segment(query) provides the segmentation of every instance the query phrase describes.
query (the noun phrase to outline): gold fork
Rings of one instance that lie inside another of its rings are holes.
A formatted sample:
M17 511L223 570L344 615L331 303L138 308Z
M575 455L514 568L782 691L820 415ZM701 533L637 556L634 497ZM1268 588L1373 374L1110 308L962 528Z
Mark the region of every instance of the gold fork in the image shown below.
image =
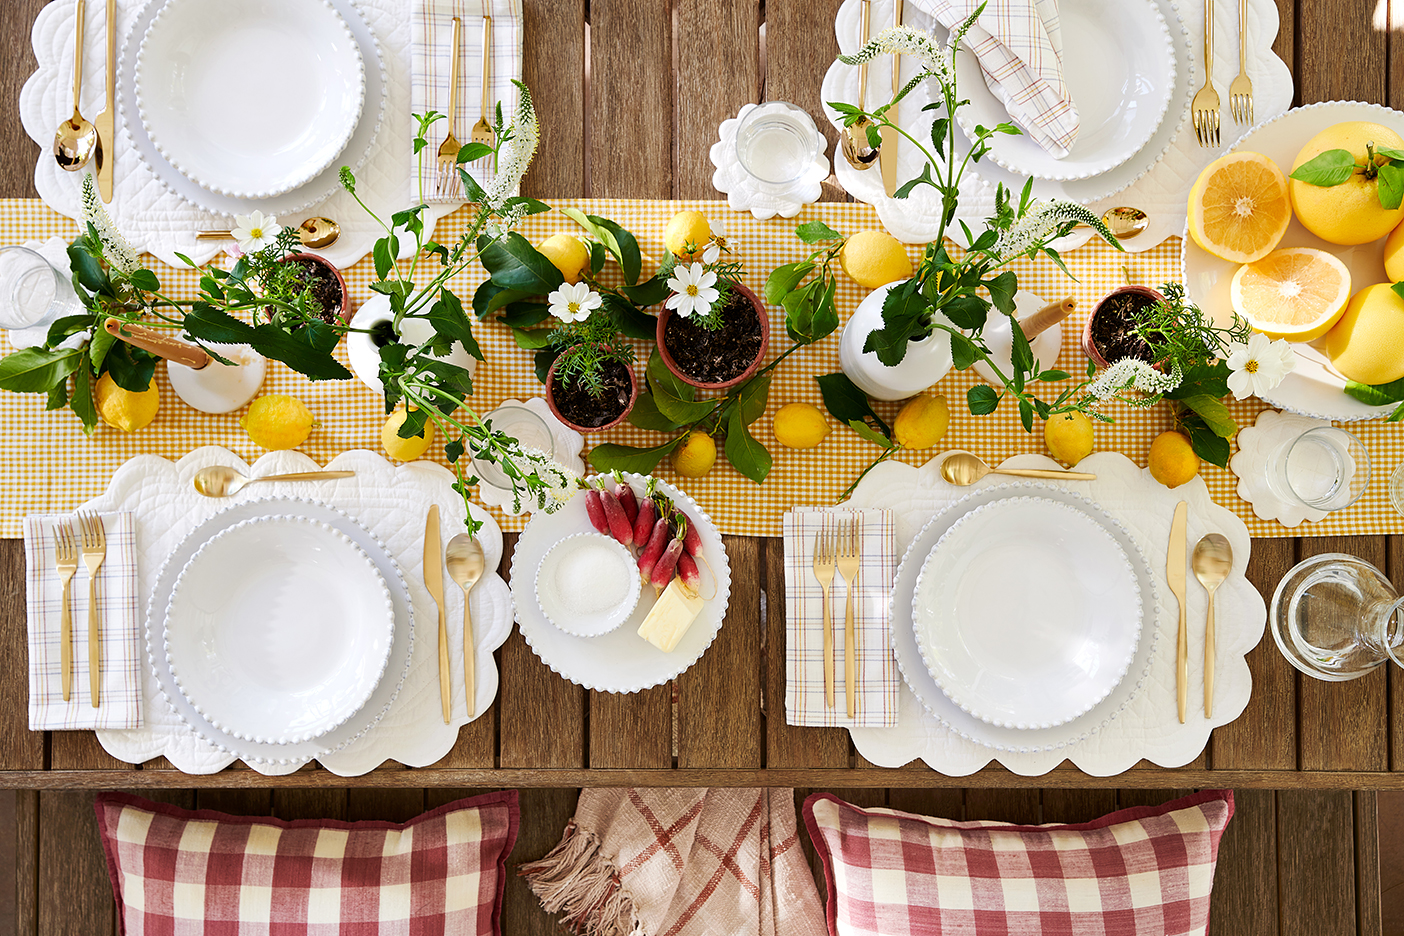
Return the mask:
M860 546L861 528L859 519L851 518L840 525L838 537L837 567L846 584L845 641L844 655L847 714L850 719L856 718L856 688L857 674L855 644L854 594L860 569Z
M63 701L69 701L71 696L72 645L72 625L70 605L70 582L78 567L78 550L68 521L56 521L54 525L56 569L62 581L61 616L61 683Z
M823 657L826 707L834 708L834 655L830 593L836 567L833 532L826 514L822 531L815 534L815 551L813 565L813 573L823 592Z
M105 559L106 545L105 530L101 518L92 512L83 511L76 514L81 538L82 558L88 573L89 582L87 615L88 631L88 660L91 704L94 709L99 706L102 661L97 598L97 574Z
M1212 85L1213 65L1213 38L1214 0L1205 0L1205 83L1192 100L1192 112L1194 128L1200 147L1219 147L1220 115L1220 97Z
M480 119L471 128L471 142L485 145L490 147L495 144L496 138L492 127L485 117L490 111L490 78L492 17L485 13L483 17L481 84L482 93ZM487 158L481 161L484 172L490 168Z
M1253 121L1253 109L1252 84L1246 72L1246 0L1238 0L1240 44L1239 55L1240 67L1238 76L1232 81L1229 91L1231 111L1236 123L1251 125Z
M458 17L454 17L451 49L450 94L447 116L447 135L437 151L436 191L439 195L456 194L459 184L457 172L458 167L457 158L461 146L454 135L453 129L456 117L456 97L459 80L460 38L461 21Z

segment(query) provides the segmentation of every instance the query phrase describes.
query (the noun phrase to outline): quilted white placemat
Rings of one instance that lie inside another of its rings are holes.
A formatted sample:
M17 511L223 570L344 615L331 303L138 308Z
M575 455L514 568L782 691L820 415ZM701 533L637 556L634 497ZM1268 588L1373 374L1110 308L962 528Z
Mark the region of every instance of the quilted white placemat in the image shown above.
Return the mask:
M357 171L357 191L366 203L384 218L417 202L412 187L410 88L411 0L353 0L378 40L387 90L384 116L369 155ZM234 242L194 239L195 231L231 228L232 217L203 210L167 188L138 154L123 114L117 113L118 154L112 203L106 206L115 223L137 250L151 253L170 265L184 265L175 255L178 251L203 264ZM71 111L75 3L71 0L55 0L40 10L31 35L38 66L21 90L19 110L26 133L41 147L34 178L42 201L60 213L81 220L81 180L84 173L63 172L50 154L54 129ZM344 191L339 190L327 200L280 222L294 224L313 214L334 218L343 231L336 244L316 251L340 267L350 266L368 253L384 230ZM88 2L81 110L90 119L105 107L105 5ZM118 51L146 5L164 0L136 0L119 4ZM433 205L423 214L430 233L437 220L459 206ZM373 118L375 102L368 102L367 119Z
M371 451L357 450L340 454L326 468L355 470L355 478L312 484L273 482L250 486L232 498L208 499L194 492L192 478L197 470L211 464L227 464L249 475L316 470L322 466L294 451L271 452L250 466L224 448L204 447L175 462L149 455L135 457L118 470L104 494L80 506L97 511L132 511L137 518L138 584L143 610L166 556L198 525L235 502L279 496L309 497L343 510L378 537L400 566L414 607L416 637L409 671L394 703L375 727L344 748L319 759L322 766L343 777L368 772L389 759L414 767L435 763L451 750L468 719L462 681L462 592L445 574L446 616L456 676L451 724L443 724L440 705L435 606L422 582L424 518L431 503L440 504L442 543L462 531L462 500L451 488L453 477L447 469L422 460L397 467ZM164 699L150 666L146 667L143 692L143 729L98 731L101 746L124 762L139 763L164 754L181 771L198 774L215 773L237 758L198 738ZM477 716L489 710L498 692L498 674L493 653L509 635L514 619L511 592L496 572L503 550L502 533L491 517L475 505L474 516L485 523L479 534L489 571L471 593L476 646ZM249 765L266 775L293 772L302 764L278 765L260 762Z
M1263 637L1267 610L1261 595L1245 578L1251 542L1245 524L1232 512L1212 502L1200 477L1171 491L1149 477L1149 473L1118 453L1100 452L1079 462L1078 470L1098 474L1098 480L1067 485L1100 505L1125 527L1145 555L1158 591L1158 642L1146 679L1126 708L1083 740L1059 749L1043 751L999 751L963 737L929 712L904 682L901 690L897 728L849 728L857 750L870 761L884 767L899 767L918 757L938 772L954 776L970 775L995 760L1020 776L1042 775L1067 759L1089 775L1106 776L1122 773L1144 758L1164 767L1179 767L1197 758L1214 727L1234 721L1248 705L1253 681L1244 657ZM1189 503L1188 548L1209 532L1222 532L1233 545L1233 571L1216 595L1217 651L1214 715L1204 719L1202 669L1206 595L1191 573L1188 578L1189 714L1186 725L1177 721L1175 654L1178 606L1165 581L1168 536L1175 505L1182 499ZM903 554L927 521L966 494L1015 479L990 477L972 487L959 488L942 481L939 469L944 453L918 468L894 462L879 464L855 490L850 506L892 509L899 555ZM1008 459L1000 467L1061 468L1046 456L1029 454Z

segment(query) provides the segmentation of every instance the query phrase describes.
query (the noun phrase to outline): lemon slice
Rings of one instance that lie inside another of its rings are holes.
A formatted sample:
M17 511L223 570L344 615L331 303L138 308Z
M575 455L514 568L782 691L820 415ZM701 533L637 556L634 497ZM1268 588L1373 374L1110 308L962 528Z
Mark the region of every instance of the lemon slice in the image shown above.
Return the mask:
M1292 215L1286 179L1274 161L1259 153L1239 152L1223 156L1211 163L1200 175L1191 191L1188 202L1188 231L1194 242L1204 250L1222 259L1240 263L1250 263L1264 257L1276 248L1289 225Z
M1344 313L1351 294L1351 276L1345 264L1333 254L1314 248L1287 248L1274 251L1256 262L1245 264L1235 274L1231 283L1231 299L1234 310L1248 321L1254 329L1274 339L1283 338L1296 342L1310 341L1326 333Z

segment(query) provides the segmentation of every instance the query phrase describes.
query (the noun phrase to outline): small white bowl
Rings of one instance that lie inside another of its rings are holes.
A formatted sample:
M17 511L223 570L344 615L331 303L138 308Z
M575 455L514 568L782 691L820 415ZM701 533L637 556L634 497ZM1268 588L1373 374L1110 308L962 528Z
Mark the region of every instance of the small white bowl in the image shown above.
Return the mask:
M552 624L566 633L581 637L599 636L615 630L633 613L641 594L641 581L635 560L627 548L611 537L597 532L583 532L565 537L547 551L536 570L535 590L538 607Z

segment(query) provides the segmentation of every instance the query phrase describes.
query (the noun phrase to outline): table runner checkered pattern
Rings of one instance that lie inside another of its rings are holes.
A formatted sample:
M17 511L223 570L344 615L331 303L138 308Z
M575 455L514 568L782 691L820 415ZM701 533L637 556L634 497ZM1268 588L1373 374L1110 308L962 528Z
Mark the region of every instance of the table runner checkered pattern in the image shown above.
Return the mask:
M242 412L209 416L186 407L172 393L163 368L157 369L162 405L153 425L130 437L104 426L88 439L71 413L45 413L43 395L0 393L0 429L7 444L0 466L0 536L17 537L25 513L65 510L101 492L117 466L134 455L148 453L175 459L202 445L223 445L251 462L263 453L237 425ZM823 405L814 376L838 371L837 333L791 356L774 374L768 410L752 429L776 458L769 480L757 487L721 460L708 477L679 483L706 508L724 534L779 536L784 511L793 504L831 504L879 451L840 426L817 449L798 451L777 445L770 429L775 409L794 400ZM612 218L637 235L645 255L663 256L663 229L674 212L688 207L722 219L739 244L750 284L759 289L772 268L808 254L792 229L806 220L820 220L846 235L881 225L872 207L854 202L808 205L796 219L757 221L718 202L570 199L551 202ZM1076 342L1084 317L1100 297L1125 281L1153 286L1178 277L1180 241L1173 238L1146 252L1125 255L1095 243L1064 255L1075 282L1049 262L1015 262L1021 287L1049 300L1073 295L1080 307L1066 326L1058 366L1075 373L1086 366ZM1228 471L1205 465L1202 474L1214 499L1241 515L1253 536L1404 533L1404 519L1389 505L1384 478L1404 459L1404 426L1377 421L1350 426L1370 449L1377 473L1366 495L1352 508L1295 528L1257 519L1235 492L1236 478ZM322 463L349 448L380 450L379 433L384 419L382 401L360 383L310 382L274 362L262 393L290 393L304 400L321 424L300 450ZM972 372L951 372L934 389L952 401L952 426L938 448L903 453L900 458L919 465L946 448L968 448L995 463L1015 454L1045 451L1042 435L1024 433L1015 408L1007 403L994 414L976 418L964 410L965 393L979 378ZM478 371L472 404L482 414L504 399L540 396L543 389L533 375L531 353L518 348L505 326L480 325L474 330L488 361ZM1171 425L1167 406L1143 412L1117 405L1107 409L1117 422L1097 427L1096 448L1120 451L1143 465L1151 439ZM0 244L76 236L77 225L34 200L0 199ZM553 233L579 231L565 216L552 212L527 219L520 231L534 243ZM602 441L654 446L667 438L658 433L625 425L587 438L587 447ZM171 295L194 295L197 276L150 261ZM365 301L374 269L369 257L344 272L353 301ZM840 274L837 301L844 321L867 292ZM435 239L447 243L466 228L467 216L462 210L441 222ZM1240 425L1249 425L1265 405L1255 399L1229 405ZM485 274L477 268L451 284L466 300ZM527 518L495 514L504 530L521 530ZM783 327L776 327L771 356L786 348ZM899 403L875 406L886 419L896 414ZM675 477L665 460L659 475ZM0 353L12 349L0 338Z

